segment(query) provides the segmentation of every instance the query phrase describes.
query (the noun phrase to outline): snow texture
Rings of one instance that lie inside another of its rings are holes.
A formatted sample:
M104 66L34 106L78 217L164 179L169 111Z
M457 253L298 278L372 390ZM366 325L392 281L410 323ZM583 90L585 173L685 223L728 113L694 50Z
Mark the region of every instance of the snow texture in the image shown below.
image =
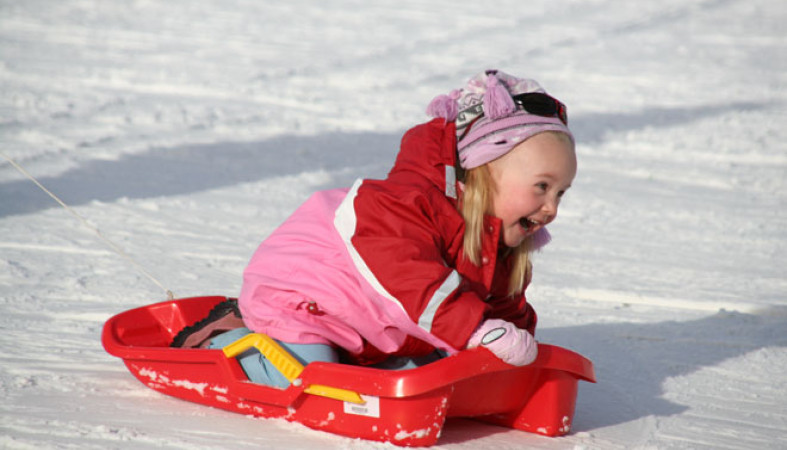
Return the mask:
M314 190L349 185L355 177L383 177L394 160L402 131L428 119L424 111L429 102L487 67L534 78L569 106L570 124L578 140L579 174L552 229L553 242L537 256L535 280L528 296L540 314L539 340L574 349L595 361L599 384L582 383L570 436L549 438L464 420L448 420L437 448L644 449L787 449L787 114L787 2L777 0L547 1L267 1L1 0L0 5L0 140L3 154L14 159L178 296L239 293L242 268L258 244ZM99 344L102 322L120 311L166 299L163 291L4 160L0 161L0 448L256 448L389 448L393 446L333 436L280 420L254 419L162 396L141 384Z

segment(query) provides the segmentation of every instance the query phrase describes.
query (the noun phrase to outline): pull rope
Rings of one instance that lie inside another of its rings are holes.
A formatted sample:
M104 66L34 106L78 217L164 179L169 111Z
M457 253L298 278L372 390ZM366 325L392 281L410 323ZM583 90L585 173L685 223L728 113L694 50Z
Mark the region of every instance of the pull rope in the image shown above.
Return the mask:
M104 236L98 228L90 224L86 219L44 186L31 174L11 158L0 150L0 155L10 163L16 169L30 180L54 200L75 217L86 227L95 233L98 238L115 253L129 262L143 275L163 290L169 300L174 299L174 294L140 264L116 244Z

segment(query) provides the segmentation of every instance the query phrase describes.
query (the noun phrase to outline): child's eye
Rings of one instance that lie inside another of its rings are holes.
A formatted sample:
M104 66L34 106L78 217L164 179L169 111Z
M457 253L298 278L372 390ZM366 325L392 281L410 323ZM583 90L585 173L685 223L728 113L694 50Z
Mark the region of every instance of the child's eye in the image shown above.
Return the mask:
M566 192L564 189L563 191L559 191L557 195L559 197L557 198L562 198Z
M544 182L542 182L537 184L536 183L536 188L537 186L540 190L544 191L548 190L548 184Z

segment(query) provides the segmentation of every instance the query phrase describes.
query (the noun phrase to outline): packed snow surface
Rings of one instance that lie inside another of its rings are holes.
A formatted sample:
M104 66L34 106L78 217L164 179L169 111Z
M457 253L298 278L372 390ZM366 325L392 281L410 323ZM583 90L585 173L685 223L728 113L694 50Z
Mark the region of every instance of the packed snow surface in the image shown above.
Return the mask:
M179 296L238 295L244 264L261 241L314 190L348 185L357 177L383 177L393 162L402 132L427 119L423 110L434 95L451 91L480 70L494 68L539 80L548 91L566 103L578 144L579 174L551 228L554 240L536 259L536 275L528 297L540 314L538 340L575 349L595 362L598 384L581 383L571 435L551 439L462 419L447 421L437 448L646 449L656 448L787 449L787 92L787 3L781 0L511 1L181 1L1 0L0 9L0 149L88 221L86 225L56 203L3 157L0 165L0 448L45 448L392 448L315 431L281 420L256 419L166 397L140 384L99 342L103 322L120 311L166 299L165 288ZM128 254L138 267L99 240L92 227Z

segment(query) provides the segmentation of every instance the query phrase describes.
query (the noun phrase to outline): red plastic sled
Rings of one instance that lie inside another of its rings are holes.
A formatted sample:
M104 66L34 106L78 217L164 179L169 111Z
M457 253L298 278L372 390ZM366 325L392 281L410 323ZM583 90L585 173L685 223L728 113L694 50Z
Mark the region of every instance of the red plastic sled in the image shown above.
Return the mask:
M574 352L553 345L539 344L538 360L526 367L515 367L502 362L486 349L467 350L416 369L396 371L322 362L309 363L286 390L249 382L235 358L229 358L220 350L170 348L169 344L177 332L206 316L215 305L227 299L221 295L167 301L126 311L111 318L103 325L102 342L107 352L122 359L133 375L150 388L178 398L240 413L263 417L276 417L301 423L312 428L351 437L391 443L402 446L427 446L435 444L447 417L472 417L491 423L549 436L563 435L569 433L572 423L579 380L596 382L592 362ZM365 403L339 400L314 391L320 387L359 394Z

